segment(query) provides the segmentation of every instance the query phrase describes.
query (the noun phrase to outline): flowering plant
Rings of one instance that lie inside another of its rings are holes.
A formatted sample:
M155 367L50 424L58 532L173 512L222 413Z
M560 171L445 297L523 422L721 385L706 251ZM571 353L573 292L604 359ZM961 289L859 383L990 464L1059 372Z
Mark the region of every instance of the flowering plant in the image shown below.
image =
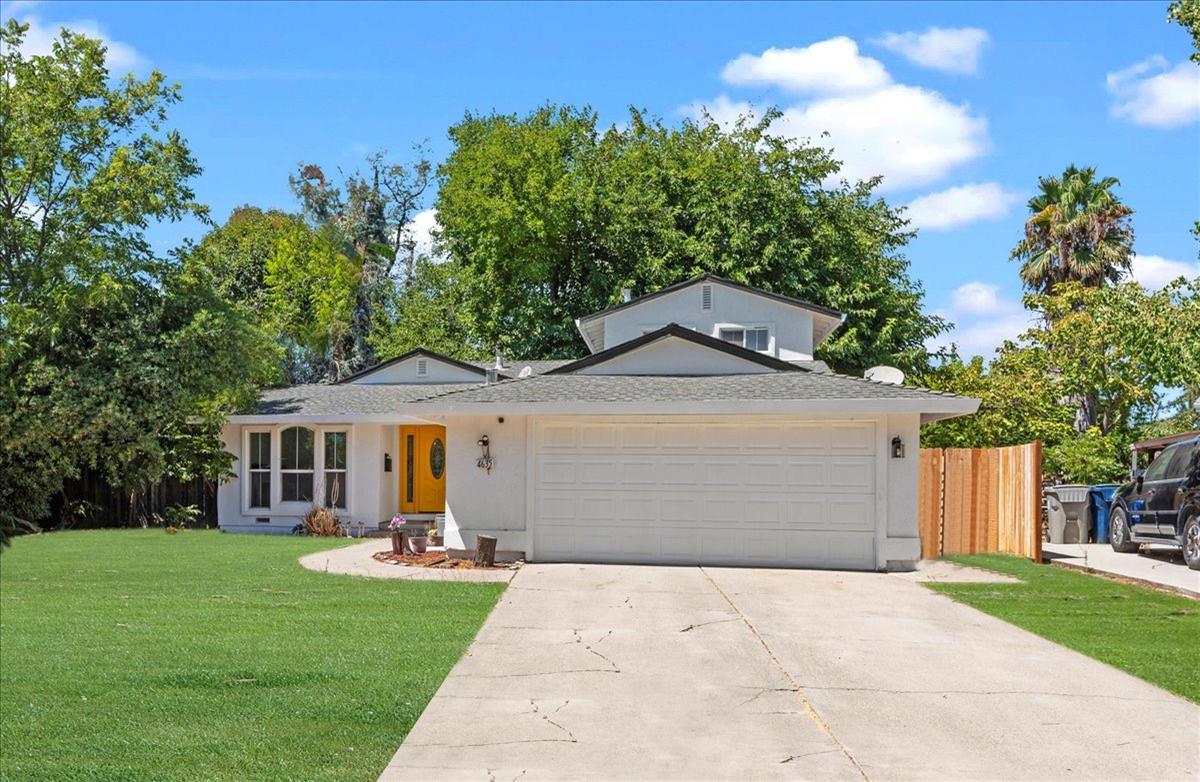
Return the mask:
M401 530L407 523L405 518L402 514L398 513L393 516L393 517L388 526L388 529L393 532Z

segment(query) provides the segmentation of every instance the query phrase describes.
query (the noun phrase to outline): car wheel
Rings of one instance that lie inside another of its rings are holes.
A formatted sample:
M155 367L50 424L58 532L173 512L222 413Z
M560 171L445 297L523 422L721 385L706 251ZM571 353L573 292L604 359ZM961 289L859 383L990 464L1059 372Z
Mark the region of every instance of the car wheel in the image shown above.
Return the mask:
M1193 516L1185 523L1181 542L1184 559L1189 568L1200 571L1200 517Z
M1110 520L1110 543L1114 551L1121 553L1132 553L1138 551L1140 546L1130 540L1131 535L1124 510L1120 508L1115 508L1112 513Z

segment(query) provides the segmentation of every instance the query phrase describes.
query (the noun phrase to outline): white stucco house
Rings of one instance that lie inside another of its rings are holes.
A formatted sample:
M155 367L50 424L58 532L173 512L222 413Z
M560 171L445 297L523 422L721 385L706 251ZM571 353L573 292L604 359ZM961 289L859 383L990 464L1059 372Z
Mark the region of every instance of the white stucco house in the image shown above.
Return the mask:
M522 551L529 561L624 562L886 569L909 568L920 556L917 520L919 424L975 412L978 400L831 373L813 354L816 347L842 324L844 316L823 307L704 275L578 319L577 325L591 354L575 361L511 361L476 365L418 349L336 383L267 390L254 413L230 417L222 433L238 476L219 487L218 522L225 531L289 532L314 499L334 507L346 520L376 528L400 511L410 519L437 519L449 546L471 548L477 533L496 535L500 548Z

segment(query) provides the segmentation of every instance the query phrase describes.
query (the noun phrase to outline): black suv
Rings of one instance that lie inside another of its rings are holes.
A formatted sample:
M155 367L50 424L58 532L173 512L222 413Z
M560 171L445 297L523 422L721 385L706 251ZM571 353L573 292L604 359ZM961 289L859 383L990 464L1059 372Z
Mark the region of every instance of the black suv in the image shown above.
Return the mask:
M1193 569L1200 570L1200 436L1171 445L1160 453L1145 471L1119 489L1114 497L1110 513L1110 542L1114 550L1120 552L1135 552L1144 544L1174 545L1181 547L1186 564Z

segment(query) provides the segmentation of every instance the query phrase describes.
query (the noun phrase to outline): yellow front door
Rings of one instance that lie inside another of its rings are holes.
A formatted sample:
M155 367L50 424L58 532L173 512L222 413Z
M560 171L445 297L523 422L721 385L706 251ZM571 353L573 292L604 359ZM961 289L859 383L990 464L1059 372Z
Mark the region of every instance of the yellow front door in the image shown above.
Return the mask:
M445 427L434 425L400 427L399 489L400 511L404 513L443 513L445 508L445 478L446 460Z

